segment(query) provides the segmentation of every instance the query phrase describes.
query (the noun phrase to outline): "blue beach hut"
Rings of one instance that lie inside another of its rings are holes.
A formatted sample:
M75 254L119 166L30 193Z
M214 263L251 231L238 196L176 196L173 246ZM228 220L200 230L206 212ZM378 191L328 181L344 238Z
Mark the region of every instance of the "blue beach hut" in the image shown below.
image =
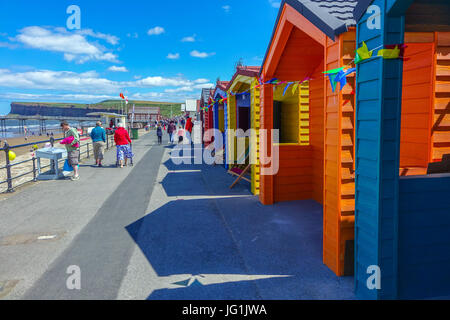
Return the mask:
M415 299L450 295L450 179L448 157L443 154L441 163L430 163L427 174L405 177L399 175L402 120L402 87L404 71L402 57L391 59L376 54L381 49L399 49L405 41L405 32L434 32L435 56L450 60L450 1L443 0L361 0L355 8L354 15L357 25L357 48L367 45L368 50L374 50L373 56L358 63L356 82L356 185L355 212L355 290L358 297L364 299ZM449 78L448 68L437 66L434 71L437 77L429 78L438 92L432 100L443 107L438 115L445 119L450 111ZM443 151L450 146L443 142Z

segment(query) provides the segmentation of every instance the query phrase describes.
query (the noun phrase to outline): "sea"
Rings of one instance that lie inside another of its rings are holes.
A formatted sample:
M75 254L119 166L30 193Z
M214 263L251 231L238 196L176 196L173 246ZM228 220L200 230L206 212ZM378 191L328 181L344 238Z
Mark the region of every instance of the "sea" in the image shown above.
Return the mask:
M27 129L27 135L30 136L46 135L46 132L61 133L60 122L53 120L46 121L46 131L41 133L40 128L39 121L33 120L26 120L25 126ZM6 132L2 131L1 132L2 128L0 126L0 138L8 138L23 137L24 133L20 131L19 120L6 120ZM75 121L68 121L71 126L74 127L79 128L80 126L79 122ZM83 126L89 126L87 127L95 126L95 121L90 122L83 122Z

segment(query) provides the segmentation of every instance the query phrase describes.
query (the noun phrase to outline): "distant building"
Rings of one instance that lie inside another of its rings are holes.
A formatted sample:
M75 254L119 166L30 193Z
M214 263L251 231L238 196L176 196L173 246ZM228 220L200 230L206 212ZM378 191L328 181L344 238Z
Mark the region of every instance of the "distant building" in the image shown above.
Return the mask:
M139 106L135 106L134 109L134 117L133 122L138 123L145 123L149 122L158 121L161 119L161 114L160 107L151 107ZM133 106L129 107L128 119L131 123L133 111Z

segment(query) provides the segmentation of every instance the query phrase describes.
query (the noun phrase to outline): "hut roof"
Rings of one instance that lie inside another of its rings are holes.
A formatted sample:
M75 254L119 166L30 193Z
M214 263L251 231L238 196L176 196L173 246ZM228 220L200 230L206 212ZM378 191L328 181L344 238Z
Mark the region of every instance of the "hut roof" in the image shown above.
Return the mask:
M349 27L357 25L353 13L355 8L360 0L284 0L281 4L277 19L275 24L270 43L272 43L285 3L297 11L319 29L327 36L331 39L335 40L335 37L347 31ZM265 62L270 45L269 44L263 63L264 65Z

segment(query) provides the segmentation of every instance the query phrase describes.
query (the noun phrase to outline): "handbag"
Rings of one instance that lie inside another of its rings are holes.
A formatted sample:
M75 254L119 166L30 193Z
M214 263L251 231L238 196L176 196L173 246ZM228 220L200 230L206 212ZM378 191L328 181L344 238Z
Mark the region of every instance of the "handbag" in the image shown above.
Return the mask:
M63 170L63 171L68 172L72 172L74 170L72 166L71 167L67 158L64 163Z

